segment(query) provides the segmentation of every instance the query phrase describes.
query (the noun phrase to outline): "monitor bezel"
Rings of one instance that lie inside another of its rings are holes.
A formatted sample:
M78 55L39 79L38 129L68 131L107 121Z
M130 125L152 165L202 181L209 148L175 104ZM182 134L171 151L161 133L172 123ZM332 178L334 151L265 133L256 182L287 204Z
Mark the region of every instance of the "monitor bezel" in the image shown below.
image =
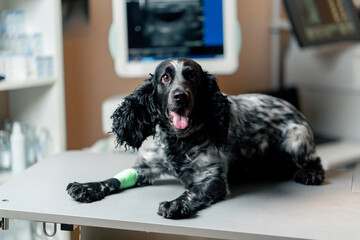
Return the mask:
M126 0L113 0L112 4L113 8L113 21L115 32L116 45L114 62L115 66L115 72L121 77L132 78L149 76L150 73L153 73L156 67L162 60L146 61L129 61L128 56L128 41L127 24L126 20L127 16L126 7ZM238 52L236 49L238 39L237 38L235 29L237 25L237 7L236 0L222 0L223 7L224 57L218 58L203 58L193 59L197 62L206 70L212 73L221 75L224 74L232 74L238 69Z
M354 22L356 26L357 32L353 34L340 37L335 37L331 39L313 40L308 39L305 37L304 30L300 16L299 11L296 7L297 2L293 0L283 0L283 2L292 26L293 32L298 42L300 47L304 47L315 46L326 44L336 43L344 41L353 41L360 40L360 22L358 18L354 18L355 20ZM355 8L351 0L347 0L351 4L353 13L355 17L357 17L357 13Z

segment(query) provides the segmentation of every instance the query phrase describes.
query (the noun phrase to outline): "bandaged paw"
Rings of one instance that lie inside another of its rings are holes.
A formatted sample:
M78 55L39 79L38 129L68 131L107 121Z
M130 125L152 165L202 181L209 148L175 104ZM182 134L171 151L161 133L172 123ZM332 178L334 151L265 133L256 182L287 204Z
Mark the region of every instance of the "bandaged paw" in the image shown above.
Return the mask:
M136 183L138 178L138 174L136 170L132 168L130 168L122 171L113 177L114 178L119 180L120 182L120 189L123 189L133 187Z

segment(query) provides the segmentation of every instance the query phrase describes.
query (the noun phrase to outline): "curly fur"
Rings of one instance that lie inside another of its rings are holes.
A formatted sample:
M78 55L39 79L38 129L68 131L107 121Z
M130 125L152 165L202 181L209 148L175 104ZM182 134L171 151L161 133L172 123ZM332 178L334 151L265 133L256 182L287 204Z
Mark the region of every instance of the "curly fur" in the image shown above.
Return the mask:
M111 117L113 121L112 132L116 134L118 144L121 145L125 144L126 145L137 149L141 146L143 141L149 136L154 134L155 130L154 119L156 114L156 110L155 105L153 101L154 90L153 83L149 78L141 87L125 98L123 103L117 108Z
M235 96L228 96L220 92L215 77L205 71L194 61L187 59L168 59L159 65L150 79L145 80L144 85L129 95L113 114L113 131L117 136L117 144L138 149L146 137L152 135L154 139L152 145L140 151L140 160L134 167L139 175L136 186L150 185L164 173L177 177L187 190L175 200L159 203L158 214L167 218L184 218L224 198L229 192L228 182L249 177L275 177L292 175L297 182L309 185L321 184L324 179L324 173L319 159L316 154L312 130L303 115L287 102L273 97L259 94L246 94ZM98 183L70 183L67 189L70 195L78 201L87 202L95 201L115 192L121 183L112 178Z

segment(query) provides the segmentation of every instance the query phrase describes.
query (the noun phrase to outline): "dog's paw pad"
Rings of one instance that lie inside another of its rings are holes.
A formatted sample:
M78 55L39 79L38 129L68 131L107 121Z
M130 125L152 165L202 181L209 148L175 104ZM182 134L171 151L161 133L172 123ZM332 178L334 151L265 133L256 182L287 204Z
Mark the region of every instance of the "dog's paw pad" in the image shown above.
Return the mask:
M300 169L295 173L294 178L294 180L299 183L301 183L307 185L319 185L323 182L325 178L324 176L324 172L322 169L318 170L306 170Z
M81 202L88 203L96 201L103 199L105 195L103 191L99 191L99 187L98 186L94 186L94 184L84 184L75 182L69 184L66 189L68 193L71 197L77 201Z
M175 200L169 202L167 201L165 201L159 204L158 213L158 215L168 218L174 219L183 218L188 216L193 213L192 212L190 208L185 204L182 203L182 202Z

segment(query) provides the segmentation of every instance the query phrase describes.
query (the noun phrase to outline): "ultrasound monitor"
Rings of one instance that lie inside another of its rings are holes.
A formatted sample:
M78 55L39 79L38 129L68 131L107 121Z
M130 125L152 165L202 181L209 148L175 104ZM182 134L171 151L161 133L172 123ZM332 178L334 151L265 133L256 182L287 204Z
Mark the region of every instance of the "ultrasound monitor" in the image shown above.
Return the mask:
M283 0L296 37L300 46L303 47L337 42L341 41L356 40L360 40L360 25L358 16L352 0Z
M207 70L217 74L231 74L238 68L238 53L237 49L240 39L236 37L237 16L236 0L117 0L113 0L113 16L115 32L115 67L117 74L123 77L139 77L148 76L162 60L169 58L177 58L184 57L194 59Z

